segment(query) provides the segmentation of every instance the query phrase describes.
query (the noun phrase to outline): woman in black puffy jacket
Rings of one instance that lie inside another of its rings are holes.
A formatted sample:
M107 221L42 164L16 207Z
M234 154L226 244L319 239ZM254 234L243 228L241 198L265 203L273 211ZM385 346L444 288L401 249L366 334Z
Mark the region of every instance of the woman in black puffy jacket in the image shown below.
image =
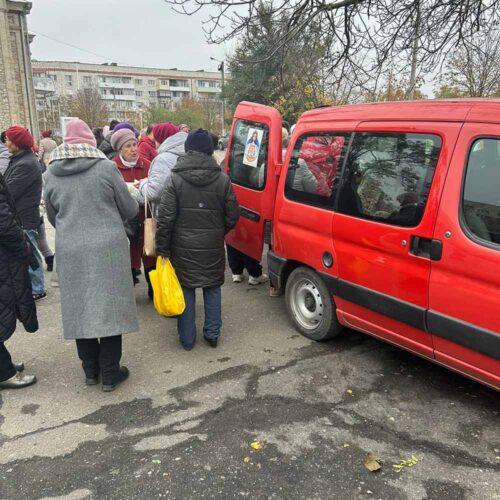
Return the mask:
M19 388L28 386L36 382L36 376L22 374L24 364L14 364L8 351L4 344L15 331L17 320L21 321L28 332L35 332L38 328L38 324L35 303L32 296L31 283L28 271L29 264L38 265L33 257L31 247L27 241L14 205L3 176L0 173L0 389Z
M230 179L222 172L212 156L214 149L212 139L207 131L198 128L189 133L185 143L186 154L179 158L162 195L158 211L156 242L157 256L170 257L183 290L187 309L178 319L178 331L182 346L187 350L193 349L196 338L195 311L195 288L203 288L205 319L203 333L204 338L211 347L216 347L222 323L221 316L221 286L224 282L225 262L224 235L236 225L240 215L239 206L234 193Z

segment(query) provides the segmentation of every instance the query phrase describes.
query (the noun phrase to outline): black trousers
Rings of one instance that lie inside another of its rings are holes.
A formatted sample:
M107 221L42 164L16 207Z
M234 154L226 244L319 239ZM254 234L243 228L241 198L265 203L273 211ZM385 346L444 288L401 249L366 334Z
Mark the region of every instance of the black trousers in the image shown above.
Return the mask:
M246 255L237 249L226 244L228 260L229 266L233 274L243 274L244 269L246 268L250 276L257 278L262 275L262 267L258 261Z
M16 371L12 363L11 355L5 346L3 342L0 342L0 382L7 380L16 374Z
M101 372L103 383L108 383L112 384L119 370L122 353L122 335L106 337L98 339L76 339L78 355L81 361L86 377L92 378L97 377Z

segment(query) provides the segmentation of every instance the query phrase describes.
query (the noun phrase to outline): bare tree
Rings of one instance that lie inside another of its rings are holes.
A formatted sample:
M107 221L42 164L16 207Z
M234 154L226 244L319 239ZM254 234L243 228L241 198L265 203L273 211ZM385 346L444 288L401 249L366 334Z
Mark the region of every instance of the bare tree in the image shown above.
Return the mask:
M80 88L74 95L65 98L64 106L65 112L72 116L77 117L86 122L91 128L99 126L104 126L108 120L108 109L106 105L102 100L98 88L94 87Z
M273 17L278 23L283 18L287 19L287 25L278 43L268 48L268 52L258 60L247 62L263 62L282 49L299 33L314 22L322 27L321 36L329 46L329 71L342 67L344 72L361 79L375 78L389 59L401 61L401 70L411 72L410 85L412 94L417 78L417 68L424 72L443 60L452 49L463 45L486 27L494 25L500 20L500 0L275 0L270 4ZM262 0L164 0L174 6L174 10L189 15L205 9L209 15L203 25L209 43L221 43L238 37L248 31L258 19L257 13Z
M493 29L453 52L447 64L442 86L438 94L444 97L456 95L472 97L479 97L500 96L500 29Z

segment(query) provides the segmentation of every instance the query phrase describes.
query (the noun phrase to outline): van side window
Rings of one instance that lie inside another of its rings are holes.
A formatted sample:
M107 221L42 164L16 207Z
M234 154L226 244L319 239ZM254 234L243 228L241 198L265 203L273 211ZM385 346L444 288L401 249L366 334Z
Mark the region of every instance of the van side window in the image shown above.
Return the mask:
M350 134L330 133L310 133L302 136L297 140L288 168L285 189L285 194L287 198L301 203L333 209L338 179L349 140Z
M234 183L251 189L260 191L264 189L265 185L267 166L269 135L269 130L267 126L261 123L253 122L242 120L238 120L235 125L233 135L231 139L231 145L228 174L231 179Z
M467 164L462 203L462 210L463 218L468 228L474 235L487 242L491 242L500 245L500 139L484 138L475 141L471 148Z
M427 134L401 133L370 133L356 133L350 150L346 169L339 192L338 211L345 214L398 226L411 227L417 226L422 218L442 143L439 136Z

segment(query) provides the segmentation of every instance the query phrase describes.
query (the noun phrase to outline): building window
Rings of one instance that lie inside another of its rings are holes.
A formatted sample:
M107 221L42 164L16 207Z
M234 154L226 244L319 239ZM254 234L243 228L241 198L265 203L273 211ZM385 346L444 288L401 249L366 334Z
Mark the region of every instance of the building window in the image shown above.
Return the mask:
M173 87L189 87L188 81L186 80L170 80L170 86Z
M156 98L157 94L156 95L156 91L149 91L149 97L151 97Z
M168 86L169 84L169 80L167 79L160 79L160 85L164 86Z
M55 74L51 75L49 75L49 79L50 78L55 82L57 82L57 75Z
M288 167L285 190L286 197L295 201L310 205L333 209L338 177L345 155L350 134L346 133L312 133L300 137L295 144L293 154Z
M136 89L135 94L135 96L138 97L143 97L143 91L137 91Z
M141 79L135 79L134 81L135 85L139 85L142 86L143 84L143 80Z
M86 85L91 85L92 83L92 77L90 76L83 76L83 83Z
M73 84L73 80L72 75L65 75L65 82L67 86L71 87Z
M442 143L439 136L428 134L400 133L356 133L349 155L345 172L342 179L338 202L338 211L347 215L393 225L408 227L416 227L422 218Z
M214 81L209 81L209 87L212 88L218 88L220 86L219 83L220 82Z
M148 85L150 86L154 86L156 84L155 81L156 80L148 80Z
M500 155L500 138L477 139L473 144L469 155L466 172L462 203L462 210L463 220L471 233L484 241L500 245Z

